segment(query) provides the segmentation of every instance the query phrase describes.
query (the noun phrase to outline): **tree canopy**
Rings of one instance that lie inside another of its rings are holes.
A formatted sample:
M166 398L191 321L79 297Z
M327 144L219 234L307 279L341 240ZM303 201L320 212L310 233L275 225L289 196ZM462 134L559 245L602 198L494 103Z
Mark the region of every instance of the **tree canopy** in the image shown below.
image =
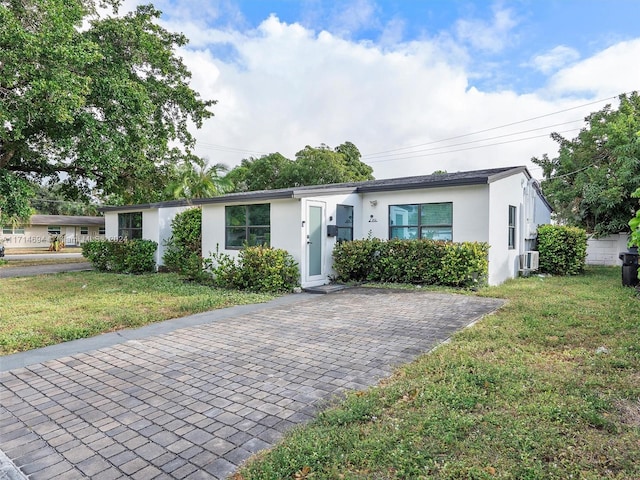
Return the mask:
M601 110L590 114L585 120L586 124L576 138L569 140L556 133L551 136L559 145L558 157L550 158L545 154L540 158L533 158L532 162L542 167L544 178L542 185L543 192L553 207L559 220L571 225L579 226L598 236L629 231L628 222L640 204L632 194L640 184L640 97L637 92L621 95L619 107L615 110L609 104Z
M66 196L80 198L95 192L122 202L150 201L161 198L168 178L195 143L188 125L200 126L212 113L213 100L204 100L187 84L191 74L174 51L188 42L184 35L172 33L156 24L161 13L149 4L123 16L115 16L118 0L99 0L101 6L109 5L111 14L96 15L97 0L0 0L0 180L0 190L9 190L18 197L25 194L23 179L43 183L64 183ZM6 219L25 212L4 202L2 216Z
M309 185L318 185L369 180L373 179L371 167L360 160L361 154L355 145L350 142L346 142L333 149L324 144L316 148L308 146L296 153L295 160L291 160L278 153L274 153L257 158L251 158L242 160L241 164L231 170L227 176L235 186L235 191L249 191L295 187Z

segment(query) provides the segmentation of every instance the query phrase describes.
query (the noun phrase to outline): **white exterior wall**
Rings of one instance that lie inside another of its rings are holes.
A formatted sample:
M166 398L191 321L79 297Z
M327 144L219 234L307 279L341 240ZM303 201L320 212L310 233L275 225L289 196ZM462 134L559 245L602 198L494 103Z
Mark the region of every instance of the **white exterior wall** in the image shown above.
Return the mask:
M265 204L271 204L270 210L271 220L271 247L285 249L299 262L300 256L300 237L299 228L301 223L300 204L300 199L291 199L281 200L277 199L268 201L253 201L249 200L240 202L221 204L206 204L202 206L202 242L203 256L207 257L218 251L234 256L238 255L239 249L225 249L225 206L234 205Z
M490 184L490 206L489 211L490 219L489 223L490 227L489 280L489 285L498 285L507 279L517 277L519 273L519 255L530 249L536 235L537 225L550 223L550 211L532 187L526 175L523 173L498 180ZM509 205L516 207L516 240L515 249L509 249L508 244Z
M374 238L389 239L389 209L390 205L453 202L453 242L471 241L488 242L489 238L488 221L489 223L488 208L489 204L488 189L487 185L454 187L366 193L363 198L362 232L360 238L368 237L369 231Z
M627 243L630 236L626 233L620 233L597 239L592 237L587 239L587 251L586 264L591 265L618 266L622 265L622 261L618 258L620 253L628 250Z
M300 260L296 259L300 266L302 287L307 287L321 285L329 283L331 277L335 276L332 253L337 243L337 238L327 236L327 225L337 225L337 205L346 205L353 206L353 239L363 238L362 222L359 218L362 211L362 202L360 194L344 194L306 197L301 200L300 210L301 214L299 241ZM322 223L322 242L323 260L322 269L323 275L322 279L314 280L307 278L307 256L306 231L302 221L306 221L309 203L324 206L324 217Z
M177 214L194 207L182 206L177 207L162 207L157 210L157 215L153 222L155 222L152 226L155 230L157 239L152 239L158 243L158 247L156 253L156 265L164 265L162 259L166 248L164 243L172 236L171 223ZM145 215L143 211L143 238L145 238Z
M118 240L118 212L109 211L104 213L105 223L105 236L106 240Z
M162 265L162 258L165 248L163 244L171 235L171 223L176 214L185 210L190 207L184 206L178 206L180 207L142 208L134 210L112 211L105 212L105 236L107 240L118 240L118 213L129 213L142 212L142 239L151 240L157 242L158 246L154 258L157 265Z
M225 206L230 205L263 204L270 203L271 237L271 247L286 250L295 260L299 265L301 273L301 282L303 287L327 283L330 275L333 275L331 253L336 243L336 237L328 237L326 233L327 225L334 225L336 221L336 208L338 204L350 205L354 206L354 215L358 215L360 208L360 197L355 194L346 194L342 195L316 196L288 199L276 199L268 201L248 201L220 204L206 204L202 206L203 216L203 256L208 256L217 250L236 257L240 250L234 249L225 249ZM305 276L307 269L307 251L305 223L307 219L307 213L308 205L314 202L323 206L324 216L322 222L323 277L321 281L306 281ZM354 238L359 238L362 234L359 223L355 223L354 228Z

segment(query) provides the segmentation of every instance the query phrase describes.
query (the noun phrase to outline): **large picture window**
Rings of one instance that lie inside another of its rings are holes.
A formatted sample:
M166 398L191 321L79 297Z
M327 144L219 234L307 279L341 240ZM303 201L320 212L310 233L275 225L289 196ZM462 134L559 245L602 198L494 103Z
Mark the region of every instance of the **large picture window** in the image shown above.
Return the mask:
M508 249L516 249L516 207L510 205L509 208L508 231Z
M418 239L418 238L435 240L452 241L452 202L445 203L410 204L400 205L393 205L389 207L389 238L410 239Z
M270 246L270 204L256 204L250 205L225 206L225 227L226 249L238 249L243 247L245 243L250 246L261 245Z
M120 239L127 239L131 240L136 239L142 239L142 212L133 212L129 213L122 213L118 214L118 235Z
M336 218L336 223L338 231L337 234L337 239L338 243L345 241L353 241L353 206L347 205L337 205Z

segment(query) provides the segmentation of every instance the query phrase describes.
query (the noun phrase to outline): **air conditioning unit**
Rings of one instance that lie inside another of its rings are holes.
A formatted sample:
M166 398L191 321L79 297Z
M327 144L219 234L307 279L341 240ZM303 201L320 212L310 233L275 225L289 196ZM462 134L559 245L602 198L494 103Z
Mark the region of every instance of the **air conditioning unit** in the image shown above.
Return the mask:
M520 270L525 272L538 270L539 266L539 251L528 251L520 255Z

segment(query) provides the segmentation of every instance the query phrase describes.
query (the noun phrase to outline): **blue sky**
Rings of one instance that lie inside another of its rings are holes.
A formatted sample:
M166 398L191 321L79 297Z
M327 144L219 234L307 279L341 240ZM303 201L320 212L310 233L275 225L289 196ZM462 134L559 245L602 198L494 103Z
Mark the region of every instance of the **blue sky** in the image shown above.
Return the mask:
M558 150L547 134L557 130L574 137L588 113L615 101L617 94L640 89L640 0L411 1L407 0L272 1L244 0L157 0L155 5L163 11L162 24L171 30L184 32L192 43L180 52L194 74L192 84L205 97L218 99L214 117L197 133L198 153L214 163L223 162L232 167L243 158L278 151L290 157L306 145L336 145L347 140L354 142L375 169L376 178L429 173L436 169L457 170L509 165L528 165L536 175L529 158ZM132 6L137 0L126 0L125 5Z

